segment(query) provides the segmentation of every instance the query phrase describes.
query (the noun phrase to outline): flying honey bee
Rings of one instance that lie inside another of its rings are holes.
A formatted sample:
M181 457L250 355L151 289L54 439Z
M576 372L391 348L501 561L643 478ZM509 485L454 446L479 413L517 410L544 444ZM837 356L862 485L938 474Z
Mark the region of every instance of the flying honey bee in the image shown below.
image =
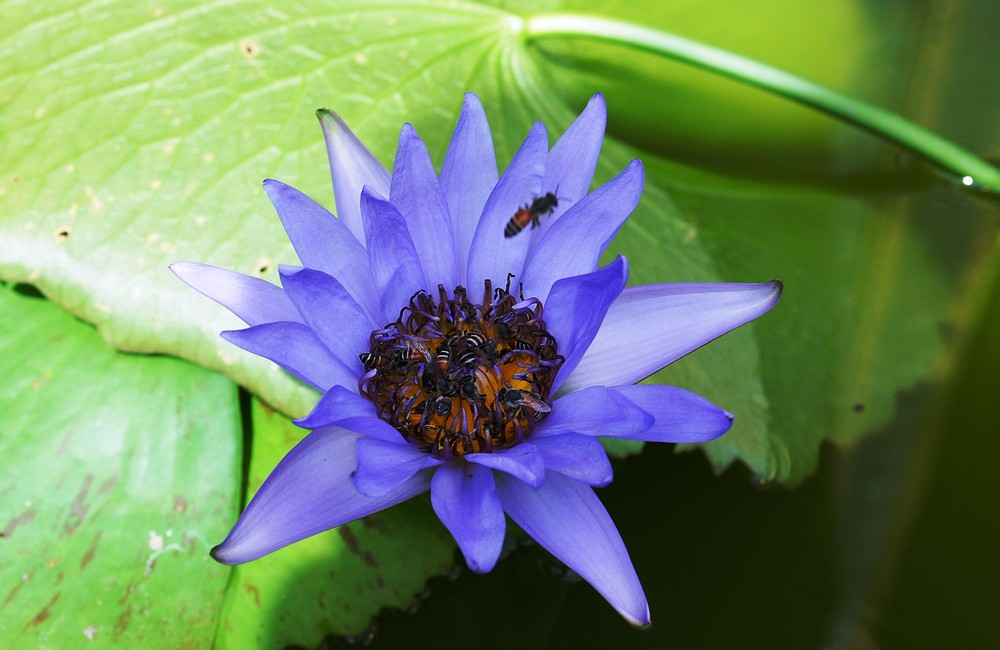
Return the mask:
M515 236L530 224L531 228L537 227L541 217L550 214L558 205L558 197L553 192L548 192L542 196L534 198L530 204L526 204L517 210L505 226L504 233L505 238L511 238Z

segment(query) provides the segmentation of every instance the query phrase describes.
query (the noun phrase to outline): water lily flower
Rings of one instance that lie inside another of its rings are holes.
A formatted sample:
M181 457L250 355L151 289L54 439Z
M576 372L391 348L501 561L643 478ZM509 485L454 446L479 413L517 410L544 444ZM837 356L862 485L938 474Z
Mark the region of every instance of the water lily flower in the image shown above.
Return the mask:
M645 178L639 160L589 194L607 121L604 98L598 94L550 150L544 124L534 125L503 175L498 176L490 130L480 100L468 93L439 176L412 125L403 125L391 175L334 112L319 111L330 160L338 218L296 189L271 179L263 183L303 266L280 266L281 287L253 277L202 264L181 261L170 266L182 280L238 315L250 327L221 334L231 343L273 361L323 394L311 414L296 423L312 430L271 472L225 539L211 553L224 564L245 563L307 537L376 512L429 490L432 507L475 572L489 572L500 557L508 516L530 536L597 589L629 622L649 624L648 604L619 532L592 488L609 484L613 471L599 437L698 444L728 431L734 416L699 396L682 388L635 383L713 339L767 312L779 301L781 283L741 284L688 283L625 287L629 268L623 256L600 268L599 257L638 203Z

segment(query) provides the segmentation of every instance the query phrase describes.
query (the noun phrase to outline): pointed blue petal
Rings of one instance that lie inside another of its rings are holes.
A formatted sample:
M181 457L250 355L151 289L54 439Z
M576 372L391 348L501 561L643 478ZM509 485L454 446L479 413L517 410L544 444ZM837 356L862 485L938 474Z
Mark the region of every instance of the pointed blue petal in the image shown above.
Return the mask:
M298 426L305 428L313 429L333 424L344 418L374 416L375 412L373 404L362 397L353 389L343 386L335 386L328 391L323 396L310 413L305 417L292 421Z
M304 318L307 324L336 358L360 377L365 371L358 355L370 348L370 336L374 326L364 311L345 288L334 278L323 272L309 269L291 270L284 267L280 270L283 285L288 295Z
M604 136L607 116L606 104L602 94L598 93L592 97L583 111L562 135L548 154L542 192L554 192L559 200L559 206L546 218L541 220L539 226L531 233L536 244L549 228L574 204L587 194L591 184L598 160Z
M611 393L617 393L631 401L656 419L646 430L624 435L616 433L603 434L612 437L657 442L692 443L708 441L726 433L732 425L733 415L713 404L702 396L677 387L657 385L631 385L603 389Z
M614 437L631 434L647 430L654 424L654 417L636 404L618 393L602 387L589 387L578 391L563 395L553 402L551 413L539 426L532 436L533 441L537 438L573 432L596 436L607 436Z
M518 236L506 238L504 232L507 223L520 207L538 195L544 168L547 145L547 137L544 125L536 123L494 189L487 201L471 245L467 273L467 282L470 287L478 287L485 279L490 279L495 287L505 287L508 272L520 278L524 263L531 239L523 232Z
M390 181L390 175L384 167L356 137L339 115L326 109L316 111L324 133L330 165L337 212L341 220L360 242L366 241L360 206L360 197L364 186L369 187L382 196L388 196Z
M543 317L548 330L558 342L558 353L566 358L553 384L552 391L556 391L578 364L597 333L612 302L621 294L628 277L628 265L624 257L619 256L614 262L595 272L563 279L555 283L544 306Z
M552 225L547 234L530 253L524 272L524 296L537 298L544 303L553 284L560 279L592 272L597 268L599 258L639 201L642 192L644 177L642 164L636 160L631 163L618 175L571 207L559 222Z
M506 521L498 498L495 494L493 472L488 468L461 462L450 462L436 470L431 485L431 502L436 514L455 539L464 556L470 569L478 573L488 573L494 566L502 550Z
M391 493L410 480L421 470L441 465L444 461L428 453L421 451L398 436L396 442L365 438L358 439L356 447L357 466L354 476L354 484L358 491L368 496L376 497Z
M212 550L212 556L219 562L232 565L248 562L307 537L368 515L420 494L429 488L430 480L426 474L418 474L389 493L377 498L364 496L355 489L351 476L356 466L354 448L357 435L333 426L312 432L287 454L264 482L224 541Z
M481 103L473 93L466 93L461 113L442 165L440 183L453 224L459 275L458 284L470 286L465 276L472 239L486 203L498 180L497 164L490 129Z
M545 477L545 467L543 457L535 445L529 442L523 442L512 447L504 449L495 449L489 453L474 453L463 456L469 462L507 473L518 478L533 488L540 487Z
M302 263L306 267L322 271L336 278L348 291L355 300L365 308L371 318L378 316L378 300L368 266L368 257L364 246L342 221L297 189L274 180L264 180L264 187Z
M371 402L357 394L356 389L342 386L335 386L325 393L308 416L293 421L300 427L314 429L334 424L362 435L390 442L398 442L401 438L400 433L390 425L377 417L374 407Z
M251 326L276 321L302 322L302 318L281 288L261 279L205 264L193 262L175 262L168 266L174 274L194 289L223 306Z
M372 275L379 295L384 324L396 318L400 310L407 305L411 297L419 290L427 290L427 286L419 259L402 216L390 202L366 188L360 197Z
M405 124L401 131L394 165L389 199L396 206L404 219L422 267L429 288L442 284L450 290L458 283L457 265L452 222L436 174L425 145L410 124Z
M613 477L612 468L605 449L597 438L573 433L567 433L558 435L541 437L533 435L532 440L542 454L546 469L593 486L603 486L609 484Z
M621 537L606 510L589 486L554 472L548 472L543 487L535 491L522 482L500 474L496 475L496 490L505 511L521 528L551 553L592 585L623 616L634 625L647 625L650 619L647 601Z
M222 338L247 351L269 359L290 373L321 391L325 391L336 385L357 386L358 373L341 363L323 344L307 326L291 322L275 322L255 326L241 330L225 331L221 333Z
M600 330L577 367L566 380L563 390L567 392L593 385L614 385L633 384L710 341L764 314L776 305L782 292L782 284L778 281L760 284L696 283L649 285L626 288L608 311Z

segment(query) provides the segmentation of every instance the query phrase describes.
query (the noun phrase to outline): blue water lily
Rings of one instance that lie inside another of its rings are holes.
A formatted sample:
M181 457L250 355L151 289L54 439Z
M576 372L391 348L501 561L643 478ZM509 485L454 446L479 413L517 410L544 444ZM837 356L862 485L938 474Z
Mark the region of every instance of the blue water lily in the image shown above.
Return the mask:
M729 430L734 416L698 395L677 387L634 383L715 338L769 311L779 300L781 284L666 284L626 287L629 266L623 256L600 268L598 259L640 200L644 177L639 160L589 194L606 124L605 100L598 94L550 150L544 124L534 125L503 175L498 175L490 129L478 97L468 94L438 176L421 139L409 124L403 126L391 175L335 114L319 111L330 159L338 218L296 189L270 179L263 184L303 265L280 267L281 286L205 264L178 262L170 267L185 282L241 317L250 327L222 334L231 343L271 360L324 394L312 412L297 423L313 431L290 451L267 478L213 556L226 565L247 562L312 535L363 517L430 490L431 505L475 572L490 572L502 551L507 516L556 557L589 582L632 624L648 624L649 607L620 534L593 489L610 483L613 471L599 437L660 442L697 443L713 439Z

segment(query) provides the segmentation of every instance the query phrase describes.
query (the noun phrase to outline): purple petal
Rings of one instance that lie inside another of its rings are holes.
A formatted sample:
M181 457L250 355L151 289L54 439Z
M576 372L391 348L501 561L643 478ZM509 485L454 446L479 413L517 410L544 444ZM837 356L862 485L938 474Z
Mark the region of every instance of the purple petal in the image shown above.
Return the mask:
M624 257L619 256L614 262L595 272L563 279L555 283L544 306L543 316L548 330L558 342L558 352L566 358L553 384L552 391L557 391L560 385L573 371L587 350L598 331L609 307L621 293L628 278L628 265Z
M698 394L676 387L657 385L632 385L606 388L607 393L616 393L628 399L654 417L655 421L647 430L625 435L612 433L602 434L612 437L656 442L693 443L711 440L727 432L733 423L733 416Z
M618 393L602 387L591 387L572 393L562 395L553 403L551 412L533 435L532 440L542 437L552 436L572 432L596 436L606 436L615 437L644 431L654 424L654 417L630 400Z
M498 498L495 494L493 472L488 468L461 462L452 462L444 465L436 471L431 484L431 503L438 517L453 536L464 555L470 569L479 573L489 572L494 566L502 550L506 521Z
M545 233L568 208L587 194L596 168L604 136L607 116L606 104L603 95L597 93L591 99L583 111L562 135L548 154L544 179L542 183L542 191L557 193L559 205L548 218L541 220L539 225L532 233L533 241L537 244Z
M543 173L547 148L547 137L544 125L536 123L494 189L486 203L471 245L466 279L471 288L489 278L495 287L505 287L508 272L520 277L527 252L530 245L530 236L518 236L505 239L504 232L507 223L519 208L539 194L540 185Z
M359 374L339 361L323 344L309 328L303 324L290 322L275 322L255 326L241 330L225 331L221 333L222 338L247 351L271 360L290 373L321 391L325 391L336 385L356 386Z
M571 207L560 221L552 225L547 234L529 254L524 273L524 296L539 298L544 304L553 284L560 279L592 272L597 268L599 258L637 204L642 192L644 175L642 164L636 160L631 163L618 175Z
M407 305L410 299L416 292L427 288L420 261L402 216L391 203L373 192L366 187L361 198L361 202L372 275L381 300L381 306L384 322L391 318L395 319L400 309Z
M336 423L340 419L355 417L373 416L375 412L372 403L362 397L352 390L344 386L335 386L325 393L309 415L293 421L300 427L313 429Z
M422 470L442 464L444 461L428 453L421 451L398 436L396 442L365 438L358 439L356 449L357 466L354 476L354 484L358 491L368 496L376 497L391 493L410 480L415 475Z
M369 317L381 316L378 310L378 300L368 266L368 255L363 245L343 222L303 193L278 181L269 179L264 181L264 188L275 208L302 264L306 267L322 271L336 278L368 313Z
M401 438L400 433L390 425L377 417L372 403L359 395L353 389L342 386L335 386L325 393L309 415L294 421L300 427L314 429L334 424L366 436L397 443Z
M320 271L305 269L291 271L284 267L280 270L283 285L289 297L296 306L308 325L335 357L359 376L364 373L364 368L359 359L359 353L369 350L371 333L374 327L365 312L344 287L334 278Z
M595 486L603 486L609 484L613 477L612 468L605 449L597 438L573 433L542 437L535 436L531 439L541 453L547 470L554 471L573 479Z
M465 461L500 471L516 477L533 488L541 487L545 477L545 465L542 455L534 444L523 442L512 447L504 449L495 449L489 453L475 453L464 455Z
M453 224L459 274L458 283L467 286L468 281L465 276L472 239L487 200L498 180L497 165L489 126L481 103L473 93L466 93L461 113L442 165L440 182Z
M567 392L593 385L614 385L633 384L710 341L764 314L777 304L782 291L782 283L776 281L762 284L704 283L648 285L626 288L608 311L600 330L577 367L566 380L563 390Z
M302 318L281 288L261 279L205 264L193 262L174 262L168 266L174 274L194 289L223 306L251 326L276 321L288 321L301 322Z
M442 284L451 290L458 282L457 265L451 219L433 166L425 146L410 124L405 124L401 131L394 165L389 198L403 216L423 269L429 288Z
M264 482L225 540L212 550L212 557L225 564L238 564L251 561L278 549L318 533L368 515L420 494L429 488L429 476L418 474L386 495L376 498L364 496L355 489L351 477L356 465L354 447L358 435L333 427L316 430L306 437L285 456Z
M501 474L496 476L496 490L505 511L526 532L547 550L586 580L621 614L634 625L646 625L650 621L648 606L641 586L621 537L606 510L589 486L554 472L548 472L544 486L537 490Z
M360 198L363 189L366 185L382 196L388 196L390 184L390 176L383 165L371 154L336 113L322 108L317 112L325 137L332 177L337 213L342 221L360 242L366 242L365 232L360 206Z

